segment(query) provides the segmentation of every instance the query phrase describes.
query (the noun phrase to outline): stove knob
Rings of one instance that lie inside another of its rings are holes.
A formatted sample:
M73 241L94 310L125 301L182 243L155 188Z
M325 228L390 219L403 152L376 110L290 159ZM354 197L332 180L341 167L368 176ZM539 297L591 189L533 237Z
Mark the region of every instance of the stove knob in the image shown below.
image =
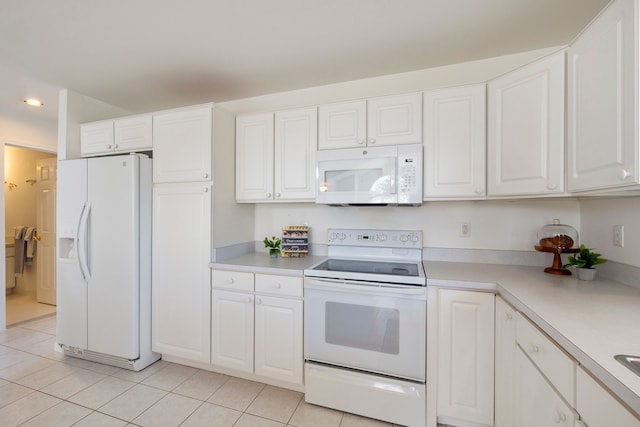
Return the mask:
M419 240L417 235L416 234L412 234L410 237L411 241L415 243L415 242L419 242L417 241Z
M344 240L346 237L345 233L341 233L338 235L338 239L340 240Z
M382 234L378 235L378 240L382 242L386 241L387 239L387 235L385 234Z
M406 235L401 235L400 237L400 241L403 242L407 242L408 240L408 236Z

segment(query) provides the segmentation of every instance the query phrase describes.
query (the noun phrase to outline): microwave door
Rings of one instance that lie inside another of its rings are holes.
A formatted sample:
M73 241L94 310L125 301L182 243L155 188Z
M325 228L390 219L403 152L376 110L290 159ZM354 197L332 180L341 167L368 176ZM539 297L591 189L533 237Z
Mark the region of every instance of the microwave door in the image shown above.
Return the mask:
M318 162L318 180L317 203L330 204L397 204L396 162L394 157L379 157L381 158L360 159L330 160Z

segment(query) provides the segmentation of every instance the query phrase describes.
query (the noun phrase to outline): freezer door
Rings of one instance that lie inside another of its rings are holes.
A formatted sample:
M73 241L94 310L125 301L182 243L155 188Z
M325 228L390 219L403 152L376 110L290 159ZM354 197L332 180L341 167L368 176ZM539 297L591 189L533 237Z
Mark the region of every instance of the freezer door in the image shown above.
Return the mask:
M87 261L88 271L88 350L135 360L139 356L140 328L139 324L140 302L139 287L140 197L140 157L127 155L123 156L94 158L88 159L88 218L87 223L88 245ZM150 223L151 217L143 220Z

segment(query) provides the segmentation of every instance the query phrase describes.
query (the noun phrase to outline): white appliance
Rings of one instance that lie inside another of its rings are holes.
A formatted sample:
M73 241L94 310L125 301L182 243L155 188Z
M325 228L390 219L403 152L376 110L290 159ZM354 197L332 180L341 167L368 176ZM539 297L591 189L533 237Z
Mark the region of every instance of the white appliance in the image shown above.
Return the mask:
M423 163L422 144L408 144L406 145L367 147L360 148L321 150L317 152L317 184L316 203L334 205L402 205L417 206L422 203Z
M57 213L58 258L57 263L57 340L65 354L138 371L159 359L160 355L151 351L151 250L152 162L147 156L139 154L60 161L58 166Z
M305 401L312 403L408 426L424 426L426 417L426 320L427 298L426 279L422 263L422 235L419 231L329 229L328 260L304 271L304 294Z

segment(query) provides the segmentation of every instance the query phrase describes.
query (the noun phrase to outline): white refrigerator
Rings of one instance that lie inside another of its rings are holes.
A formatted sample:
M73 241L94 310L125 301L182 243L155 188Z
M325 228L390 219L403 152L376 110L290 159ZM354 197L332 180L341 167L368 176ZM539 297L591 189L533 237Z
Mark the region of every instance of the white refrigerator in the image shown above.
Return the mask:
M151 241L152 209L152 161L145 154L124 155L60 161L58 166L57 213L58 258L57 263L57 342L65 354L138 371L159 359L160 355L151 351Z

